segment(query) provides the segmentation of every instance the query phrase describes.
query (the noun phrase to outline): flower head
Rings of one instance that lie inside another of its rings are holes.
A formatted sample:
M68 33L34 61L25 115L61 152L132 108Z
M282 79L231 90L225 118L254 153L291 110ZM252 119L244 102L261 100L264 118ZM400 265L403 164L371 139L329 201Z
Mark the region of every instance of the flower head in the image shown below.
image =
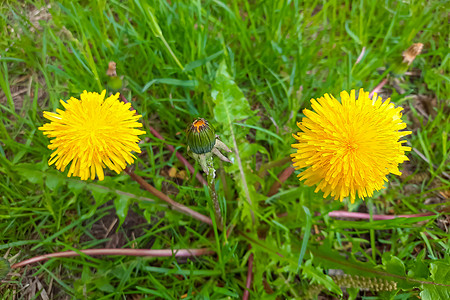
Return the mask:
M208 121L202 118L197 118L187 129L187 141L188 145L192 151L196 154L202 154L210 152L213 148L215 144L216 140L215 131L213 127L209 125Z
M350 196L352 204L355 200L356 194L361 198L373 195L373 191L382 189L389 173L401 175L397 165L409 159L405 155L405 151L411 151L410 147L403 146L405 140L399 141L400 138L411 133L410 131L398 131L405 128L406 124L401 119L401 107L395 107L388 98L384 103L376 93L371 101L368 93L361 89L357 101L354 89L349 94L345 91L341 92L341 102L337 101L334 97L327 94L316 100L311 100L313 110L304 109L305 117L297 124L301 131L294 136L299 142L291 146L297 149L297 153L291 154L296 169L307 168L298 175L300 180L305 180L305 184L311 186L317 184L316 192L322 189L325 198L330 195L342 201L344 197Z
M127 165L132 163L135 157L130 151L141 152L138 144L139 140L138 136L146 132L135 128L143 127L137 120L142 116L130 110L131 104L126 104L118 100L119 94L113 95L105 99L105 89L101 94L84 91L80 96L81 101L73 97L66 101L60 101L66 110L57 109L56 113L50 112L44 112L44 117L51 121L38 128L47 136L54 139L50 141L49 149L55 150L48 161L49 165L55 164L58 170L64 171L67 166L71 164L68 173L68 177L73 176L81 177L81 180L94 179L97 173L99 180L104 180L103 168L107 167L119 174Z
M209 174L208 167L212 165L212 157L213 153L223 161L232 163L232 162L219 151L223 150L227 152L232 152L218 137L215 133L215 129L208 123L208 121L202 118L198 118L188 126L186 130L187 136L188 152L201 166L205 173Z

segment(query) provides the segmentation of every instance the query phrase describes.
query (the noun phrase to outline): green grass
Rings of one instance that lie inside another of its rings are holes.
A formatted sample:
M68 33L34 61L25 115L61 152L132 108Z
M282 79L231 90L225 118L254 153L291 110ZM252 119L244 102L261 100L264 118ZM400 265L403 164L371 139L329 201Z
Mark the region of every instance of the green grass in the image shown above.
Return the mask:
M243 297L250 254L254 255L251 299L306 299L321 296L357 299L420 299L444 299L450 294L448 224L445 214L450 189L449 166L450 92L447 12L449 1L237 1L136 1L50 1L48 9L44 1L0 4L0 138L0 255L16 262L38 255L68 250L113 247L165 249L211 248L218 254L194 258L90 257L60 258L14 270L0 282L1 299L14 299L14 293L39 299L25 286L39 281L53 299L178 299L187 293L187 299L234 299ZM413 134L406 139L426 160L412 150L401 177L391 176L386 188L368 201L353 204L325 199L291 175L274 197L267 194L279 175L291 162L276 164L263 179L257 176L261 166L289 157L297 122L303 117L302 109L310 107L309 100L329 93L338 96L340 91L361 88L370 91L390 73L390 67L412 43L424 43L424 49L409 69L421 71L418 76L403 75L398 80L403 92L395 88L393 77L381 92L406 109L404 118ZM80 182L48 166L48 139L37 129L45 122L42 111L60 108L59 100L78 96L83 90L100 92L106 88L108 61L115 61L125 84L121 92L143 116L142 121L146 131L134 171L173 199L209 217L208 193L191 173L186 181L167 176L170 168L185 169L164 144L171 144L187 158L184 128L198 116L209 119L227 145L238 149L241 165L232 154L233 165L216 161L218 172L217 188L227 224L235 227L228 238L222 233L215 234L211 227L168 208L125 174L108 176L104 181ZM358 281L343 294L332 278L338 269L346 274L382 278L398 284L394 291L376 292L358 290ZM380 221L342 220L328 217L327 213L334 210L364 211L379 214L412 214L435 211L437 216ZM229 89L232 99L214 99L214 90ZM148 125L155 128L166 138L164 142L149 134ZM107 237L101 223L108 228L117 217L117 224ZM355 63L364 47L365 51L360 63ZM428 100L420 105L417 94ZM250 211L255 213L255 225L251 222ZM221 117L224 108L231 113Z

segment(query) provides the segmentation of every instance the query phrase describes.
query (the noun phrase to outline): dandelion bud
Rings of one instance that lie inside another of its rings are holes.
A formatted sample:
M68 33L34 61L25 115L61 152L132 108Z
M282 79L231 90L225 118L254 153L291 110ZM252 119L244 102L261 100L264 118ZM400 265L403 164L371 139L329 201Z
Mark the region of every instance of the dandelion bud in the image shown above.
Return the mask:
M213 127L209 125L208 121L202 118L199 118L193 122L187 129L187 143L191 151L196 154L203 154L211 152L216 142L215 131Z

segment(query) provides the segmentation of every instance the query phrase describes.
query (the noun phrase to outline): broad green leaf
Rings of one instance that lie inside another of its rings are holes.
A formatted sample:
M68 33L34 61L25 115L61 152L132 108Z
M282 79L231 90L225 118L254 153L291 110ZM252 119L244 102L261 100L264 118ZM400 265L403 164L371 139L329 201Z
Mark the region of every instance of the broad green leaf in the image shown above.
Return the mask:
M44 174L42 170L41 164L22 163L24 164L19 164L15 169L18 173L21 176L26 179L30 182L34 184L42 184L43 182L43 178Z
M238 205L241 211L241 221L245 222L248 221L252 222L252 217L251 210L256 201L257 202L265 199L264 195L258 194L253 183L260 179L257 175L244 172L244 176L239 173L234 176L240 176L236 183L237 183L237 191L241 197L242 201L238 201ZM251 203L247 200L246 202L247 197L251 198ZM245 180L240 180L241 178L245 178ZM251 224L250 222L246 224Z
M240 89L231 77L227 70L224 60L220 65L213 85L213 89L211 93L214 104L215 102L214 113L217 122L228 125L229 128L233 122L247 118L253 115L254 113L250 108L249 103Z
M385 267L386 271L392 274L403 276L405 276L405 266L403 262L397 257L393 256L389 253L384 253L382 260Z
M29 181L34 184L42 184L43 182L43 175L40 171L36 171L28 169L20 169L19 173Z
M45 183L47 187L51 190L54 190L60 186L64 181L64 180L60 174L47 174L46 177Z
M450 299L450 264L438 261L430 264L431 278L436 285L430 284L422 284L423 291L419 294L423 300L448 299Z
M238 184L238 191L240 196L243 201L247 201L247 204L239 203L243 208L241 218L246 219L248 217L254 220L254 214L253 209L256 199L255 195L257 194L254 188L253 182L249 182L247 178L248 171L245 162L242 158L241 153L242 149L248 144L244 139L243 131L249 129L240 127L235 128L234 122L251 117L256 113L250 109L250 106L244 95L227 71L224 60L220 65L217 71L211 94L215 105L214 109L214 113L216 121L224 126L222 134L226 136L231 141L229 146L235 150L236 157L234 163L237 167L239 171L239 179L236 180Z
M440 283L449 285L450 283L450 264L443 262L438 261L430 264L430 269L431 277L434 281L436 283Z
M429 274L429 270L427 265L424 261L423 259L425 255L425 249L423 249L416 257L414 266L408 271L408 277L419 279L420 278L424 279L428 278Z
M91 191L98 207L108 201L106 200L105 199L105 198L108 194L111 191L107 188L103 188L102 186L96 185L89 185Z
M83 181L74 179L73 180L69 180L68 185L69 190L75 194L76 195L77 195L86 187L87 183Z
M120 221L119 226L122 225L125 220L126 216L127 216L130 203L131 202L129 197L124 195L121 195L115 199L114 202L114 206L116 210L116 213Z
M321 265L327 269L341 269L347 274L354 275L358 275L368 277L380 277L381 273L386 273L374 269L375 265L369 262L363 262L357 261L351 256L347 257L342 255L338 252L331 250L329 245L324 244L318 248L311 246L308 247L312 255L318 259L320 259Z
M104 292L113 293L115 292L115 288L110 284L109 278L105 276L102 276L95 280L95 284L98 289Z
M388 252L383 254L382 261L386 271L391 274L402 276L405 279L396 279L398 286L398 288L407 289L411 288L416 287L419 285L416 283L409 282L405 280L406 275L405 266L402 260Z
M424 285L423 290L420 294L421 299L424 300L448 299L450 299L450 287L448 286L442 286L432 285L426 284L428 285Z

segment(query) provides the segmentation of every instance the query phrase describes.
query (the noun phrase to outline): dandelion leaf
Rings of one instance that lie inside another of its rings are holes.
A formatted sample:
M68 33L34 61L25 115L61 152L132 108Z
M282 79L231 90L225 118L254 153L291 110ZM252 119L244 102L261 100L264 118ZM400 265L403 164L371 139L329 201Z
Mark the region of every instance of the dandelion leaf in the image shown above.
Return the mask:
M230 127L233 122L245 119L253 115L254 113L250 108L249 103L240 89L234 81L228 72L224 61L220 65L216 75L211 95L215 105L214 110L215 120L219 123L226 124ZM229 128L224 128L228 130Z
M302 267L302 274L304 278L309 279L311 280L311 284L317 284L322 285L330 291L331 291L339 295L342 295L342 291L339 287L333 280L331 277L323 273L323 270L319 267L315 267L312 265L312 261L311 259L307 261L306 261L304 265Z
M221 132L225 142L234 150L235 156L232 160L234 161L233 166L235 172L231 171L234 175L238 184L238 191L241 201L239 204L243 207L242 212L241 219L246 220L250 218L253 219L256 197L256 192L253 186L253 181L248 176L251 172L247 162L243 156L243 150L248 147L248 141L244 138L250 129L234 125L236 122L253 117L256 111L252 111L248 102L244 95L227 70L226 63L222 62L217 71L211 94L214 105L214 113L215 119L218 123L223 125ZM251 221L246 224L252 224Z
M439 261L430 264L431 279L435 284L423 284L422 287L423 291L419 294L422 300L448 299L450 299L450 264L443 262Z
M116 213L120 221L119 226L123 224L128 213L129 207L131 202L129 197L125 195L119 195L114 201L114 206L116 210Z

